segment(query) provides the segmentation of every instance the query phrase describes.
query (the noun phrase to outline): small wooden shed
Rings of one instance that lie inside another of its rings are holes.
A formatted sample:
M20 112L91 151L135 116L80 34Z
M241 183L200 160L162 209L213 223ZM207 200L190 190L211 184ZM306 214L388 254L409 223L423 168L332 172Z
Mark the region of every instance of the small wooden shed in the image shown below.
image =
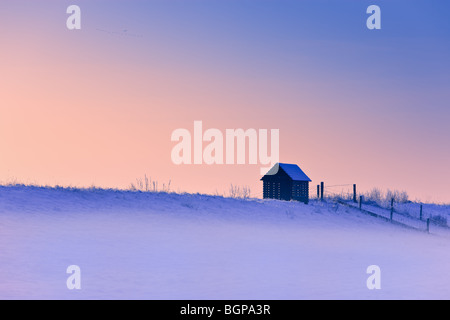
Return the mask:
M309 183L312 180L295 164L276 163L261 179L263 182L263 199L293 200L301 201L307 204L309 201Z

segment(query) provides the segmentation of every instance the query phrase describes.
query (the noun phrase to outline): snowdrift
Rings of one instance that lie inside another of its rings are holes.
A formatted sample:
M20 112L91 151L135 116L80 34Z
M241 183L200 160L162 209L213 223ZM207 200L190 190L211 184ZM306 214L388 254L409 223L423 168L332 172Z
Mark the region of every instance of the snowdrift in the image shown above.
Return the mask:
M312 201L308 204L258 199L242 200L203 195L135 192L113 190L48 188L18 186L0 187L0 299L296 299L450 299L450 234L446 231L430 234L400 227L361 213L356 209L329 202ZM81 290L69 290L65 283L69 276L65 271L70 264L81 268ZM369 265L378 265L381 270L381 290L369 290L365 284L369 275L366 271Z

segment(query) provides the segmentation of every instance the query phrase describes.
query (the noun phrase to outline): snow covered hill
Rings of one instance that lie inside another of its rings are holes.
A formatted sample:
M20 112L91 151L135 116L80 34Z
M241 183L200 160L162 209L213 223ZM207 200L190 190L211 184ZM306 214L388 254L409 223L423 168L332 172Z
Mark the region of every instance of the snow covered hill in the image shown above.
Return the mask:
M333 203L312 201L308 204L270 200L242 200L202 195L132 192L112 190L87 190L14 186L0 188L0 298L53 299L299 299L408 299L450 299L450 232L443 230L430 234L400 227L364 214L355 209ZM381 290L369 290L366 285L367 269L371 264L381 267ZM69 276L65 271L70 264L81 268L81 290L69 290L65 283Z

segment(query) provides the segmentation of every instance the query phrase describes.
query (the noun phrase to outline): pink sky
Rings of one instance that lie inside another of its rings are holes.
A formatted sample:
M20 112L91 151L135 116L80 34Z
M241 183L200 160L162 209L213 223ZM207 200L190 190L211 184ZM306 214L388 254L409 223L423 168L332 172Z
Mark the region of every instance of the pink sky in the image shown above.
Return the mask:
M254 195L258 195L262 190L258 165L173 165L170 156L174 143L169 139L173 130L183 127L193 132L193 121L202 120L204 128L216 128L224 132L229 128L280 129L280 161L298 164L313 180L312 186L323 181L329 185L357 183L362 191L374 187L406 190L412 199L450 202L447 183L450 176L446 131L442 132L448 112L436 120L416 109L394 109L399 105L431 103L430 96L438 102L449 97L438 85L426 89L425 95L409 89L403 80L391 77L382 83L364 75L363 70L344 70L328 61L322 62L306 53L298 55L294 71L289 68L289 60L279 65L261 50L261 56L250 60L245 56L221 56L221 43L185 42L181 52L170 38L143 31L143 37L115 36L96 30L96 26L88 21L80 31L68 31L60 21L41 22L41 16L19 12L16 20L10 18L5 22L8 29L2 36L2 48L0 66L2 73L0 80L0 178L4 183L15 180L26 183L111 187L124 188L145 174L162 184L171 180L173 190L210 193L227 191L230 184L250 186ZM337 42L306 40L304 44L323 52L331 45L337 53L350 49L363 50L359 44L347 44L341 47ZM129 33L142 31L130 20L124 25L131 26ZM115 25L97 23L98 27L116 29ZM54 17L60 8L50 8L48 15ZM385 48L366 48L382 52ZM257 51L261 49L256 45L250 49ZM267 63L267 69L260 68Z

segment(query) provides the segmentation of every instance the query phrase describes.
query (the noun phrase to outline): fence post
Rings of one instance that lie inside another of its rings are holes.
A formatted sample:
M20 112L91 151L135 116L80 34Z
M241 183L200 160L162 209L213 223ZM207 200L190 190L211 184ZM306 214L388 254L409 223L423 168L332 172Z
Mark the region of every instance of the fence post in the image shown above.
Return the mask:
M356 184L353 184L353 202L356 203L357 203L356 187Z
M394 204L394 198L392 198L391 201L391 205L390 218L391 222L393 220Z
M362 205L363 197L364 196L360 195L359 204L359 209L361 210L362 209Z
M427 232L429 233L430 219L429 217L427 220Z
M320 185L317 185L317 199L321 198L320 197Z
M422 220L423 206L421 203L420 208L420 220Z
M324 194L324 182L321 182L321 200L323 200Z

